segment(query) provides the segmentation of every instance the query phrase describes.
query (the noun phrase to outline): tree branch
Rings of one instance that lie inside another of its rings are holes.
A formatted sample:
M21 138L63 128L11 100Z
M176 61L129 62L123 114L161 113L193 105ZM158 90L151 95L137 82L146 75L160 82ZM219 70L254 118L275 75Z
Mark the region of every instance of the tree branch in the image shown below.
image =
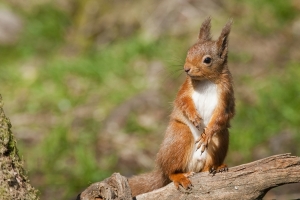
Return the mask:
M138 200L177 199L227 199L260 199L271 189L278 186L291 183L300 183L300 157L292 156L289 153L285 154L276 155L238 166L230 168L228 172L218 173L213 176L207 172L199 173L192 177L193 188L188 191L181 189L177 190L172 183L162 188L145 194L139 195L135 198ZM130 192L128 185L127 179L119 175L118 176L118 181L103 190L93 186L96 184L104 184L103 182L95 183L93 184L77 197L79 199L85 200L104 199L131 199ZM117 176L115 174L113 176L105 180L105 184L109 184L107 180ZM112 193L116 196L105 196L105 194L110 194ZM88 195L90 194L97 194L95 195Z

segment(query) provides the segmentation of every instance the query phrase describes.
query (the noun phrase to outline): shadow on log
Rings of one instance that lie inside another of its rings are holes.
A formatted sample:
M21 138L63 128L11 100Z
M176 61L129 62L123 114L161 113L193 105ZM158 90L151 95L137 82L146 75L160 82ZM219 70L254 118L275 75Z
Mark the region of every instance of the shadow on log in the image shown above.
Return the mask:
M285 154L276 155L238 166L229 168L229 172L219 173L213 176L207 172L198 173L191 178L193 184L193 188L187 192L181 188L177 191L172 182L163 188L144 194L138 195L135 200L145 200L170 199L174 200L185 199L195 199L260 199L271 189L281 185L300 182L300 157L292 156L289 153ZM95 183L90 186L77 196L77 200L99 200L132 199L129 186L126 178L115 172L112 176L101 182Z

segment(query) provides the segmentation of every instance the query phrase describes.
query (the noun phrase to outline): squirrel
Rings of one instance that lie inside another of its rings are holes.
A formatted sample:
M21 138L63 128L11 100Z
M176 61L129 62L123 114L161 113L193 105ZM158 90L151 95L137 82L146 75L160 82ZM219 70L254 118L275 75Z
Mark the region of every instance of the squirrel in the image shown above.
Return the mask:
M149 192L162 187L173 181L177 189L181 186L185 189L191 188L192 184L189 178L196 172L201 172L208 171L213 174L228 170L227 165L223 163L227 153L229 142L229 135L230 119L235 115L235 109L233 85L232 77L227 65L228 45L228 37L230 32L232 21L227 22L217 40L212 40L210 35L211 21L210 16L202 23L198 37L198 41L188 50L186 60L183 68L186 74L186 79L180 88L174 103L174 108L170 116L170 121L156 159L156 167L154 171L129 178L128 181L133 197L143 193Z

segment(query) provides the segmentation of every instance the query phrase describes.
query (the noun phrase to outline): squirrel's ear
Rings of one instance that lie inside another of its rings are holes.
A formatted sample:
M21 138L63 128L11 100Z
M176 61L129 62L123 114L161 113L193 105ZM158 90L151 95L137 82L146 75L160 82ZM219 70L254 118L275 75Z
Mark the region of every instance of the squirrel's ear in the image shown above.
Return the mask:
M211 39L210 33L211 25L211 18L209 17L207 18L206 18L204 22L202 24L200 30L199 35L198 37L199 41L206 41Z
M227 55L228 51L228 37L230 32L232 21L231 19L228 23L227 21L227 23L222 30L221 34L218 39L217 42L218 49L220 57L224 59Z

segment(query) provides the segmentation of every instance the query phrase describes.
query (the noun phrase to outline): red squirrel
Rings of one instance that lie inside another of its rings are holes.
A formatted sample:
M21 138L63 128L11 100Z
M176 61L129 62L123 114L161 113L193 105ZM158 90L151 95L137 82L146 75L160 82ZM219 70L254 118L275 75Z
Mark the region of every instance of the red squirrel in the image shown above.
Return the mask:
M210 35L211 19L207 18L201 26L197 42L188 51L184 66L184 70L186 74L186 78L180 89L174 102L174 108L170 117L170 121L156 159L156 168L152 172L129 178L129 183L133 197L162 187L173 181L177 189L179 185L188 190L192 185L189 177L195 173L207 171L214 174L218 172L227 171L227 166L223 163L228 150L230 119L234 116L235 110L234 95L232 77L227 65L228 43L228 38L231 27L231 20L225 25L219 37L216 41L212 40Z

